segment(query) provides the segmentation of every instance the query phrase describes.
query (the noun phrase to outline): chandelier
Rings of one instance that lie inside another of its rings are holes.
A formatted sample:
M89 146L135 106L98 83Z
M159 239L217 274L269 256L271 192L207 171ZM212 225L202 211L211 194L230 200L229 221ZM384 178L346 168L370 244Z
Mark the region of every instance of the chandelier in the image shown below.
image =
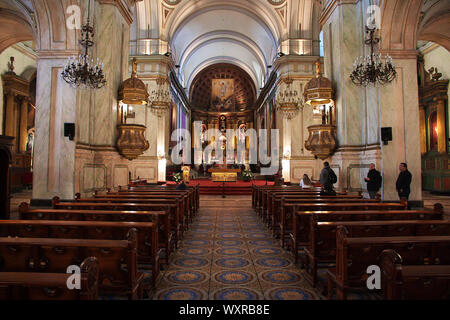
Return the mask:
M167 79L161 78L157 78L156 81L157 87L150 91L149 100L149 106L151 107L151 111L159 117L166 113L169 109L172 103L172 100L169 88L169 83Z
M354 68L350 76L353 83L360 86L366 86L371 83L375 84L378 83L382 85L386 84L394 80L397 74L392 59L389 55L386 55L386 63L383 65L381 54L376 55L374 52L374 46L379 43L379 38L374 37L375 28L370 28L366 26L366 32L370 36L365 41L365 45L370 45L370 54L365 57L359 57L353 64Z
M74 57L69 57L66 65L61 75L62 77L67 83L76 88L89 89L97 89L102 88L107 83L103 71L103 64L97 57L95 64L93 58L90 58L88 54L88 49L94 45L94 41L90 39L94 37L94 28L89 24L90 20L90 0L89 0L88 7L88 16L86 24L81 27L81 39L79 42L84 48L84 53L79 55L77 59Z
M299 104L301 104L301 98L297 90L293 89L292 86L293 80L289 78L284 80L283 79L276 96L277 111L281 111L284 117L290 120L295 117L298 113L299 109Z

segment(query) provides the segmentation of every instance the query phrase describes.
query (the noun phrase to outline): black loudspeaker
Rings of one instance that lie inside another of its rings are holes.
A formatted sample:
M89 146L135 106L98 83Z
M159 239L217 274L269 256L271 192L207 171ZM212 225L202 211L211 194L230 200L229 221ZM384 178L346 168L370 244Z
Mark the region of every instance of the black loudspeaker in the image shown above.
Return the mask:
M384 127L382 128L381 129L381 139L386 146L388 143L388 141L392 141L392 127Z
M64 135L65 137L69 137L70 140L73 140L75 135L75 124L73 123L64 123Z

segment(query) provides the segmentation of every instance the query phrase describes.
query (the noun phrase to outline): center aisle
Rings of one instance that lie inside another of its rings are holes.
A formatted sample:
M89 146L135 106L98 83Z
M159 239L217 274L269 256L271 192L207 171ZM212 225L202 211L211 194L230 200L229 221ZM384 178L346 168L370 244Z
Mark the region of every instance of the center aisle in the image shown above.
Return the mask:
M160 272L162 276L157 284L153 299L160 300L249 300L324 299L306 281L301 274L300 268L294 265L290 254L281 248L278 241L273 238L271 234L253 211L251 205L251 196L230 196L224 199L219 196L201 196L199 212L187 231L181 244L175 253L168 268Z

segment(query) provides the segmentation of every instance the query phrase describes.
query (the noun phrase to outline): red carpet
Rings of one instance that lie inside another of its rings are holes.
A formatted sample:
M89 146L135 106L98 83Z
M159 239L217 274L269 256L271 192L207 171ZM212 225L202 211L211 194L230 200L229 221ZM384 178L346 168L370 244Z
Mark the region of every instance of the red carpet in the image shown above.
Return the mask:
M225 195L233 195L251 194L251 184L260 185L266 185L266 182L265 180L252 180L249 182L239 180L236 182L225 182ZM194 179L189 182L189 185L192 186L200 184L200 194L221 195L223 190L223 182L214 182L210 179ZM273 185L275 183L272 181L268 181L267 185ZM170 181L166 184L175 184L175 182L170 182Z

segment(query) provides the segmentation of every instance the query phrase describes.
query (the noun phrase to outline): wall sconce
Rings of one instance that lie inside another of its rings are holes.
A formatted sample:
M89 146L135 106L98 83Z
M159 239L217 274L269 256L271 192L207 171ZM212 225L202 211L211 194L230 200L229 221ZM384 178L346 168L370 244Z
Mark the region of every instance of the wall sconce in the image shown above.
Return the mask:
M157 153L157 156L158 160L162 160L165 159L165 152L161 150L160 149Z

